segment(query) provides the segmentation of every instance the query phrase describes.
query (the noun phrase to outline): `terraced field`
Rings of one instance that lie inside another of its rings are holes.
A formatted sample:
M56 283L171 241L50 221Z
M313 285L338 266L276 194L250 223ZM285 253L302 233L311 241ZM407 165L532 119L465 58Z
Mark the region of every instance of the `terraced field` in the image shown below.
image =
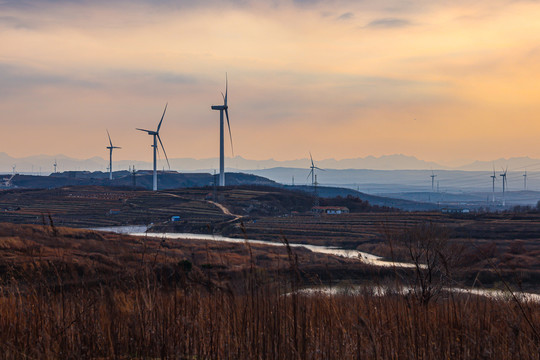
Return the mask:
M147 191L125 191L99 187L68 187L60 189L42 190L6 191L0 193L0 221L15 223L42 224L45 219L48 223L49 214L56 225L84 228L89 227L122 225L135 224L147 224L168 221L172 215L179 215L184 222L199 223L204 225L213 222L225 221L229 219L219 208L206 201L162 192L155 193Z
M218 204L212 202L214 195L211 188L182 189L159 192L125 190L117 188L95 187L66 187L61 189L43 190L16 190L0 192L0 222L39 224L50 223L49 214L55 225L84 228L121 225L154 224L154 231L175 232L221 233L226 236L276 241L286 238L289 242L340 247L359 250L398 260L406 260L406 250L390 246L390 240L395 241L406 230L422 224L435 224L445 229L450 243L466 246L469 260L479 272L495 264L505 271L532 275L531 282L540 281L540 214L534 212L521 214L505 213L472 214L460 216L431 212L362 212L338 215L315 216L309 213L312 203L311 196L277 188L253 187L233 187L222 189L216 194ZM169 222L172 215L180 216L180 222Z

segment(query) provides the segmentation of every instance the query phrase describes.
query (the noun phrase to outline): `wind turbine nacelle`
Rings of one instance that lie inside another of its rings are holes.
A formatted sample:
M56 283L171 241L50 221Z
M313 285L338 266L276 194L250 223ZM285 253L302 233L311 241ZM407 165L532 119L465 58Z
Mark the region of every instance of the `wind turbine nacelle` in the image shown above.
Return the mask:
M226 108L225 106L221 105L212 105L211 108L213 110L225 110Z

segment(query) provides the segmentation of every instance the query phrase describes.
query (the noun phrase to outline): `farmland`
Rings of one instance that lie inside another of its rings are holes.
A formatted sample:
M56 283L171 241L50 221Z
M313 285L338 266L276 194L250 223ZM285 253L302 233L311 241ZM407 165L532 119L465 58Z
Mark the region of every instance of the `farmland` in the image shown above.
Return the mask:
M462 215L451 215L438 212L401 212L386 208L374 207L362 201L348 198L331 200L332 204L348 205L353 212L349 214L316 216L308 213L314 200L305 193L266 187L227 187L215 193L209 188L176 189L154 193L149 191L107 187L69 187L46 190L13 190L0 193L0 221L18 224L50 224L81 228L88 228L123 225L153 225L152 231L167 232L217 233L232 237L277 241L329 246L359 250L399 261L410 261L408 249L399 242L403 232L427 223L444 228L450 244L464 248L461 254L466 270L459 276L471 283L476 279L491 287L499 281L500 276L528 290L538 291L540 280L540 213L493 213ZM170 222L171 215L179 216L180 221ZM501 272L497 276L494 266Z

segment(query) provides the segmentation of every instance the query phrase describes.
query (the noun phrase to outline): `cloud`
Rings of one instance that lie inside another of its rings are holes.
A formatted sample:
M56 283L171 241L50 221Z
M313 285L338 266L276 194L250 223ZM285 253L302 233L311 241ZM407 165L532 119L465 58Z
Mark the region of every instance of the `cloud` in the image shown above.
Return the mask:
M19 18L14 16L0 16L0 27L2 26L10 28L23 29L32 29L33 27L30 23L26 22Z
M140 87L143 93L150 88L157 89L161 86L195 85L201 81L194 75L165 71L142 69L129 71L111 68L98 71L90 71L83 75L76 73L45 70L37 69L27 66L7 64L0 63L0 77L2 81L0 85L0 94L4 95L15 94L23 92L27 93L40 88L47 87L75 89L99 89L104 92L113 88L126 91L126 87ZM133 88L130 92L136 92Z
M395 18L381 18L372 21L365 26L368 28L400 28L407 27L411 25L411 22L405 19Z
M346 12L337 17L337 20L349 20L353 18L354 17L354 13L350 12Z
M0 64L0 78L2 78L2 82L0 82L0 94L5 95L23 90L28 91L29 89L51 85L56 87L63 86L71 86L89 88L94 88L100 86L97 82L74 78L67 75L55 74L34 69L29 67L4 64Z

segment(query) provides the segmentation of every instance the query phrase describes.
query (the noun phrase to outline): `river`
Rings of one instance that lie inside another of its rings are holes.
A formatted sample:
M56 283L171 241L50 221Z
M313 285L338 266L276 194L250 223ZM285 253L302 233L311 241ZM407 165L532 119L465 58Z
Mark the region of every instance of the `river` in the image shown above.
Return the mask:
M159 233L147 232L147 226L116 226L112 227L93 228L92 230L101 231L106 231L120 233L135 236L144 236L171 239L186 239L212 241L217 241L233 243L243 243L246 241L252 244L258 244L272 246L286 246L280 242L257 240L252 239L232 238L219 235L184 233ZM383 258L372 254L355 250L350 250L333 247L293 243L288 243L292 247L303 247L313 252L318 253L340 256L340 257L357 259L367 264L376 266L389 267L411 268L415 265L408 263L387 261Z
M159 233L147 232L148 226L117 226L113 227L108 227L94 228L91 230L112 232L135 236L174 239L189 239L207 241L219 241L233 243L243 243L247 241L252 244L259 244L273 246L286 246L282 243L278 242L249 239L232 238L219 235L184 233ZM413 268L414 264L408 263L388 261L379 256L356 250L350 250L333 247L293 243L288 243L292 247L303 247L313 252L339 256L347 258L356 259L370 265L385 267ZM445 288L446 291L475 295L480 295L500 299L510 299L512 295L507 291L478 289L450 288ZM365 287L359 286L354 286L349 288L331 287L311 287L300 291L307 293L319 293L334 294L340 292L346 291L350 293L365 291ZM540 303L540 295L532 293L515 292L518 299ZM375 294L385 294L388 290L377 286L370 289L375 290ZM408 288L402 288L399 292L406 292L411 290Z

